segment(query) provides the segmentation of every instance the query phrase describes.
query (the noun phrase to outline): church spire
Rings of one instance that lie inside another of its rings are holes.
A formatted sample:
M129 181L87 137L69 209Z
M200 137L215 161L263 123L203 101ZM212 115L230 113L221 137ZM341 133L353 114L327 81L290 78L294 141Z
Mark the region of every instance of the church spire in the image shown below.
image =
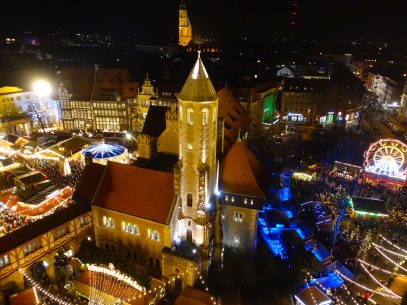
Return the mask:
M216 92L210 80L207 72L204 66L200 55L201 51L198 51L198 57L196 62L185 83L178 97L180 99L186 101L194 101L198 102L213 101L218 99Z

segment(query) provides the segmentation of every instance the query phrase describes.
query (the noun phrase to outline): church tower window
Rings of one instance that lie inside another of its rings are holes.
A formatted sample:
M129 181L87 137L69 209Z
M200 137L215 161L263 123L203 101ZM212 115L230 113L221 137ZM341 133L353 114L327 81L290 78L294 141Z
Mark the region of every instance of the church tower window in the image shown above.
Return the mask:
M206 109L202 111L201 116L201 122L202 126L206 126L207 124L208 114L208 110Z
M192 200L193 202L192 198L192 194L190 193L189 193L187 195L187 205L188 207L192 207Z
M193 126L194 118L194 113L192 109L188 109L187 112L187 122L189 126Z

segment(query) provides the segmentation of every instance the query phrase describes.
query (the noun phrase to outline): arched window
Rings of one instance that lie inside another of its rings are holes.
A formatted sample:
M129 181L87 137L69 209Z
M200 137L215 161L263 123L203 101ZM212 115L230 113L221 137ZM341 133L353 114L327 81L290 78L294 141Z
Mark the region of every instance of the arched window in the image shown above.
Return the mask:
M194 111L192 109L188 109L187 112L187 124L190 126L192 126L194 121Z
M187 195L187 205L188 207L192 207L192 203L193 199L192 200L192 195L193 194L189 193Z
M209 110L206 109L202 110L201 115L201 124L202 126L206 126L207 125L208 115L208 111Z

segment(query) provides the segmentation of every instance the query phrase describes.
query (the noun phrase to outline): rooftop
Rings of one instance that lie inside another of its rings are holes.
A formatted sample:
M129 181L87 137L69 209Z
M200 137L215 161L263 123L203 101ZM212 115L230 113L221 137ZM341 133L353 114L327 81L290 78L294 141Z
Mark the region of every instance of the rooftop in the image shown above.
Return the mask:
M167 109L166 107L158 106L150 106L148 110L146 118L143 127L141 134L146 134L152 137L158 137L165 130L166 126L166 117L165 117Z
M138 167L134 166L121 164L114 162L108 162L100 181L92 204L104 208L156 222L164 224L168 224L175 205L174 196L174 189L173 174ZM84 180L80 183L79 188L84 186L81 185L88 182ZM87 177L92 180L95 177Z
M318 304L322 305L327 305L332 303L331 299L322 292L321 290L314 286L312 286L302 290L302 291L295 295L295 297L301 301L303 305L313 305Z
M221 163L220 176L222 191L225 192L245 195L257 197L264 197L265 195L263 190L264 180L264 172L260 163L252 153L239 138L230 149L224 158Z
M136 166L140 167L157 171L167 172L169 173L173 173L173 169L175 164L178 162L178 156L176 155L165 153L158 153L151 159L146 159L138 158L138 159L135 164Z
M184 84L182 89L178 96L179 99L185 101L200 102L209 101L213 101L218 100L218 97L207 72L204 66L200 56L200 52L199 50L197 60L193 68Z

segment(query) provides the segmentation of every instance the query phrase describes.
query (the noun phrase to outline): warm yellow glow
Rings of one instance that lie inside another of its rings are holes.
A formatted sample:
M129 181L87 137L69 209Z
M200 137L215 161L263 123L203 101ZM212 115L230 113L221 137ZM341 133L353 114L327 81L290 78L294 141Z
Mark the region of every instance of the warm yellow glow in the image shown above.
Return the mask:
M43 97L46 96L50 96L52 92L52 88L50 83L44 80L38 80L34 82L33 87L34 92L38 95Z

